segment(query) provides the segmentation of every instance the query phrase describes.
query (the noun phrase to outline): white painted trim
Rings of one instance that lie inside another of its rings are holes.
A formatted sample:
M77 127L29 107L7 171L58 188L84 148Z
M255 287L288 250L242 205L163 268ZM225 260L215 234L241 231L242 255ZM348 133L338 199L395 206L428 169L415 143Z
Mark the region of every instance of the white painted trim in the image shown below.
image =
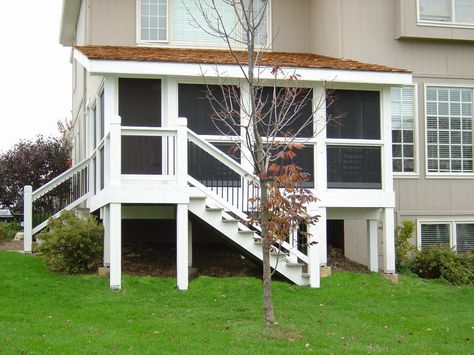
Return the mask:
M109 251L110 259L110 288L114 290L121 290L121 277L122 269L121 271L122 252L121 213L121 203L110 203L110 216L109 220L110 222L109 226L110 234L110 253Z
M383 245L384 267L384 273L388 274L392 274L396 272L395 263L395 231L394 216L395 218L394 208L385 208L383 211Z
M130 75L165 75L181 77L201 77L218 78L224 76L230 78L242 79L243 76L241 68L236 65L222 65L163 62L116 61L112 60L103 60L89 59L78 50L74 49L74 57L93 75L99 75L114 74L121 75L125 74ZM282 70L287 71L292 71L297 70L302 80L307 81L328 82L338 82L368 84L395 85L406 85L412 83L412 75L408 73L383 72L345 70L324 69L310 68L299 68L283 67ZM275 77L271 72L272 68L268 67L260 67L260 78L270 80Z
M385 87L381 93L381 115L380 113L381 121L381 136L384 143L381 154L382 182L382 189L385 191L393 191L393 177L392 138L391 115L391 93L389 87Z

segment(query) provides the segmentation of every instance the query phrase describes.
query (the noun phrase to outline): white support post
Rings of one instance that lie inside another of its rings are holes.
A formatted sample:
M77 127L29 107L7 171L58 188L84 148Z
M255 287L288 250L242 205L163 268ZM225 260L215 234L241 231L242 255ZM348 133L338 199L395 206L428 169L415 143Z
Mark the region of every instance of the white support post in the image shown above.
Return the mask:
M182 117L178 117L176 124L177 129L176 156L176 172L177 184L181 186L187 186L187 177L188 173L187 158L187 119Z
M24 187L24 246L24 254L32 254L32 186L28 185Z
M192 222L190 221L188 221L188 267L191 268L192 266L193 258L193 254L192 235Z
M395 265L395 242L394 233L395 235L394 226L394 208L385 208L383 211L384 216L383 233L384 264L384 273L389 274L393 274L396 272Z
M110 205L107 205L103 207L103 224L104 230L103 261L104 266L109 267L110 265L110 226L111 222L110 217Z
M110 139L107 157L110 158L106 166L105 171L109 171L109 175L106 184L108 183L114 185L120 184L121 176L121 116L115 116L111 119L110 126Z
M327 266L327 213L326 208L320 207L316 213L320 215L319 220L316 224L318 240L319 249L320 253L320 262L322 266Z
M177 251L177 286L179 290L188 290L188 273L189 275L188 265L188 208L187 204L177 204L176 223L177 227L176 229L177 239L177 243L176 247Z
M121 204L117 203L112 203L109 205L110 211L109 209L110 233L110 288L116 290L121 290L121 258L122 254L121 221Z
M320 250L320 243L321 239L325 239L327 237L324 235L320 235L321 231L317 225L308 225L308 232L312 235L308 237L308 257L309 261L308 270L310 278L310 288L320 288L320 269L321 265Z
M377 234L378 220L367 220L367 240L368 256L369 260L368 265L369 271L374 272L378 272L378 245Z
M298 230L295 229L291 231L288 240L289 238L289 243L293 249L297 250L298 246ZM290 262L295 263L297 263L298 262L297 257L290 253L290 254L287 258Z

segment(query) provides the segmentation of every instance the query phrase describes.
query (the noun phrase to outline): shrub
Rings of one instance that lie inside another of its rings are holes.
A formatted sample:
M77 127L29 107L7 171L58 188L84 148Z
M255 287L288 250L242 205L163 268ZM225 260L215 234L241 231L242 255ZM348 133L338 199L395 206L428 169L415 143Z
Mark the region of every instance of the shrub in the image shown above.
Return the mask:
M396 268L399 270L404 267L408 265L411 256L416 253L417 249L410 241L413 234L415 224L411 221L405 219L400 226L396 228L395 237Z
M102 244L103 228L92 215L84 215L79 218L72 212L65 211L56 219L50 218L47 229L38 236L41 241L37 249L43 257L48 268L52 271L63 272L71 274L82 273L95 267L99 264L102 256Z
M15 237L16 233L20 231L21 227L20 222L13 220L14 221L6 222L0 222L0 241L3 240L11 240Z
M411 265L411 270L421 277L431 279L441 279L455 285L474 285L474 254L469 255L465 254L457 254L448 247L439 246L425 249L418 253Z

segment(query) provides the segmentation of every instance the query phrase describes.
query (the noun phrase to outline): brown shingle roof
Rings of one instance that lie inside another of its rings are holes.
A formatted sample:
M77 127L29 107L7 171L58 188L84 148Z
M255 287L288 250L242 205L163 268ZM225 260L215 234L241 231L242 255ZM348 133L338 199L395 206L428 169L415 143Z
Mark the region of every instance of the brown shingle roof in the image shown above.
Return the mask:
M90 59L97 60L114 60L135 61L158 62L171 62L205 64L236 64L235 60L232 56L229 51L219 50L195 49L146 47L106 46L76 46L75 48L81 52ZM259 60L260 65L271 67L279 66L284 67L328 69L366 71L391 72L408 72L407 70L380 65L368 64L352 60L334 58L320 55L305 53L265 52ZM246 53L242 51L235 52L242 64L246 64Z

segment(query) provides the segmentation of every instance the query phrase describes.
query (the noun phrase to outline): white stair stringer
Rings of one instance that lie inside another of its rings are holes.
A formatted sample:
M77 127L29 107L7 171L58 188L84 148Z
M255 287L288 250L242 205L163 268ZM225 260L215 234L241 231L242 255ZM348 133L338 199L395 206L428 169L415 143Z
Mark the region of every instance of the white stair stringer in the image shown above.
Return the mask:
M201 194L191 194L190 201L188 207L189 211L221 233L235 243L260 260L262 260L262 248L259 242L260 236L254 232L225 212L224 208L209 206L207 197ZM271 253L270 260L272 268L276 268L278 272L297 285L309 285L309 279L303 275L302 264L287 261L284 254Z

